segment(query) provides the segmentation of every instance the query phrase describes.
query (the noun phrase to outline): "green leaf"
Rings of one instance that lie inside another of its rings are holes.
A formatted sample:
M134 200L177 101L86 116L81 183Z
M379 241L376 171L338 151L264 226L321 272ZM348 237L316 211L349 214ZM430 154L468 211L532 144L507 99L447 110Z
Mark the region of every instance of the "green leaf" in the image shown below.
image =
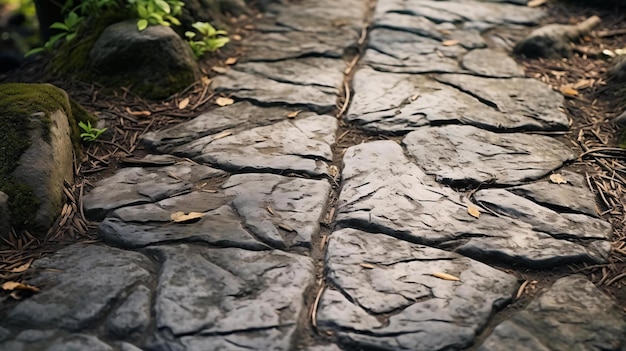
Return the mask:
M155 4L165 13L167 14L171 13L171 9L169 5L166 1L162 0L154 0Z
M190 39L194 38L196 35L196 33L195 32L187 31L185 33L185 37L189 38Z
M137 27L139 31L142 31L148 27L148 20L144 19L139 19L137 23Z
M67 27L64 23L58 22L56 22L49 26L51 27L48 28L54 29L58 29L66 31L69 31L68 25Z
M140 19L147 19L149 15L147 10L145 6L141 5L138 5L136 8L137 13Z
M73 33L71 33L66 36L67 43L68 42L72 41L76 36L78 34L75 32Z
M25 53L24 57L28 57L35 54L40 53L45 51L46 50L42 47L36 47L38 48L34 48Z
M170 15L167 15L166 18L169 22L180 27L181 23L177 18Z
M148 18L150 21L150 19L154 19L155 20L157 24L165 25L166 22L164 21L163 16L157 13L151 13Z

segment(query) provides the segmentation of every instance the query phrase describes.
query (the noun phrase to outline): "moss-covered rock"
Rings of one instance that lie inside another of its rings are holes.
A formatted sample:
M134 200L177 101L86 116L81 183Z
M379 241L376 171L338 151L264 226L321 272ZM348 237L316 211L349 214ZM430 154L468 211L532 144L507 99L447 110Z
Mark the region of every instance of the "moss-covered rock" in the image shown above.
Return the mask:
M71 101L63 90L49 84L32 84L10 83L0 85L0 122L3 127L0 130L0 190L9 196L8 205L12 226L18 229L29 229L35 232L47 230L61 210L63 193L63 180L73 181L72 151L79 152L80 134L77 121L92 122L96 120L77 104Z

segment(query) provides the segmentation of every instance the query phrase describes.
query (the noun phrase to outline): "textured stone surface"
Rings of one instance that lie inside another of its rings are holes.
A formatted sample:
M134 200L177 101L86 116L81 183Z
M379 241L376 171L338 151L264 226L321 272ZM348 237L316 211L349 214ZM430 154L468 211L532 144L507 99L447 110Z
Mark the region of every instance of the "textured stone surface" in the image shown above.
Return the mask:
M338 126L335 118L328 116L313 116L315 123L329 126L320 132L314 133L303 121L295 122L284 121L272 125L245 130L229 136L218 138L214 135L204 137L187 144L175 148L174 152L179 155L192 158L197 161L209 163L231 171L256 171L281 173L286 172L302 172L316 177L328 173L327 162L333 159L330 145L323 140L332 140L330 136L334 135Z
M323 295L318 314L318 326L337 331L340 337L359 344L397 350L428 350L459 349L470 345L476 332L485 324L493 311L507 303L518 284L515 277L459 255L398 240L381 234L367 233L350 229L333 232L329 243L326 260L328 280L340 290L329 290ZM442 272L457 276L461 280L456 282L435 278L432 273ZM392 312L391 316L384 315Z
M509 319L498 325L493 332L477 350L483 351L516 350L522 351L551 350L626 350L626 317L612 301L583 276L571 276L560 279L551 287L534 300L522 311L516 313Z
M519 133L510 133L506 134L489 132L470 126L446 126L433 128L421 128L408 134L403 141L410 155L416 159L416 163L429 174L436 176L438 181L446 183L466 183L515 184L542 177L576 157L569 147L553 138L545 136Z
M36 286L47 287L38 294L22 301L12 309L1 323L5 325L33 328L60 328L71 331L79 330L96 321L111 309L118 299L122 298L129 289L139 283L148 281L153 265L149 259L138 253L120 250L104 246L75 244L59 251L50 257L36 261L33 268L42 270L29 283Z
M491 77L524 77L524 70L510 57L506 53L502 51L490 49L479 49L477 50L472 50L463 57L462 62L462 67L477 75Z
M138 285L123 303L114 312L109 315L106 326L109 333L117 337L127 339L134 336L140 335L148 331L150 322L152 295L150 289L143 285Z
M583 244L566 240L575 237L576 231L554 237L546 233L535 230L522 213L513 213L511 217L497 216L484 211L479 218L471 217L466 208L473 203L451 189L436 183L419 168L404 156L402 148L392 141L377 141L349 148L344 157L343 184L337 208L337 222L341 225L371 231L381 232L410 241L452 249L469 256L481 259L496 258L503 261L536 267L542 267L570 262L603 262L610 249L610 244L604 240L591 240ZM597 225L600 232L586 233L585 237L605 238L606 225Z
M149 249L161 262L155 306L157 328L167 328L186 345L188 350L223 349L215 345L231 343L235 346L255 342L271 347L259 349L274 349L287 350L296 322L303 308L303 292L313 282L314 272L311 260L305 257L276 251L258 252L235 249L211 249L181 245L169 247L158 247Z
M468 124L491 130L550 130L567 128L567 119L562 112L549 110L543 98L536 100L529 99L522 101L496 96L493 103L486 103L481 96L479 100L473 93L466 93L453 87L436 82L426 76L382 73L368 68L363 68L356 72L353 82L355 93L353 100L346 117L347 121L354 123L361 128L371 132L405 133L427 124L457 123ZM557 108L563 97L558 96L550 108ZM550 97L554 92L543 86L539 89ZM498 87L506 92L506 88Z
M196 164L186 161L179 160L177 164L164 167L131 167L118 170L114 175L96 183L94 188L84 197L84 208L87 215L97 219L103 218L108 212L120 207L155 202L171 196L189 191L195 183L208 180L212 178L224 176L225 172L205 166Z
M16 339L4 343L0 343L0 349L14 351L72 351L77 350L110 351L115 351L116 349L100 340L95 336L79 333L71 334L55 331L42 332L35 330L27 330L17 335ZM135 351L127 349L122 351Z

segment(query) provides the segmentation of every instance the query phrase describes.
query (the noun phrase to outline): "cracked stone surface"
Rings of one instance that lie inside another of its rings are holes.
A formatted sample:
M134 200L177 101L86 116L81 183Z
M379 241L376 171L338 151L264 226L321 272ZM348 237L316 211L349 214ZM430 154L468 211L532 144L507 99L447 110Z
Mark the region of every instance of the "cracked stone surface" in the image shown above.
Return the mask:
M524 70L509 56L504 51L489 49L481 49L479 50L473 50L463 56L461 65L464 68L479 76L510 78L511 77L524 77ZM543 92L545 89L541 89Z
M213 178L224 176L225 172L207 166L194 164L187 161L177 160L178 162L174 165L163 167L132 167L120 169L113 176L97 182L94 189L84 197L84 207L86 215L100 220L110 211L125 206L155 202L171 196L189 191L195 183L209 180Z
M408 134L403 140L409 154L416 159L416 163L429 174L436 176L437 180L444 183L464 183L517 184L542 177L576 158L570 147L551 137L519 133L495 133L468 126L451 126L422 128Z
M581 234L579 228L573 225L573 221L585 222L575 215L561 214L562 220L570 219L562 228L552 228L554 236L533 228L534 221L524 216L524 212L510 211L510 216L497 216L490 213L482 213L479 219L468 214L467 207L473 203L451 189L437 183L416 165L407 159L399 145L392 141L377 141L363 144L349 148L344 155L343 186L337 206L337 224L364 230L382 232L404 240L453 249L468 256L483 259L493 259L536 267L542 267L569 262L605 262L611 245L605 239L608 232L608 226L585 216L590 232ZM555 213L547 208L533 208L544 217L548 218ZM576 235L590 239L586 244L580 244L575 241Z
M498 325L493 332L477 350L483 351L516 350L623 350L626 346L626 316L612 300L605 295L583 276L569 276L558 280L546 291L533 301L523 310L514 314L511 318Z
M311 121L300 120L296 122L284 121L268 126L254 128L227 136L219 135L210 135L196 140L190 143L176 147L173 152L180 156L192 158L197 161L211 164L230 171L236 171L249 170L267 172L301 172L314 176L320 176L328 173L328 163L332 158L332 152L328 141L334 141L333 136L338 128L337 119L329 116L313 116Z
M369 132L384 132L401 134L412 131L422 126L433 124L461 123L491 130L558 130L567 129L568 121L565 115L557 110L563 100L562 96L553 97L554 92L545 86L536 89L531 87L536 83L529 83L527 95L545 94L556 99L550 103L546 97L536 99L516 100L501 93L492 93L490 103L485 103L487 96L480 97L473 93L467 93L452 86L437 82L426 76L421 75L393 74L378 72L369 68L363 68L356 72L353 82L355 92L352 103L346 116L346 120ZM494 80L494 84L502 84L508 79ZM469 88L479 92L480 86ZM517 94L524 94L522 86ZM499 87L506 92L508 88Z
M327 290L322 297L318 314L318 326L336 331L341 340L366 347L401 350L432 350L457 349L470 346L476 333L487 321L493 311L506 303L518 286L516 278L486 265L456 254L395 239L382 234L367 233L351 229L345 229L333 233L329 242L326 260L327 278L338 290ZM461 280L456 282L435 278L432 273L443 272L457 277Z

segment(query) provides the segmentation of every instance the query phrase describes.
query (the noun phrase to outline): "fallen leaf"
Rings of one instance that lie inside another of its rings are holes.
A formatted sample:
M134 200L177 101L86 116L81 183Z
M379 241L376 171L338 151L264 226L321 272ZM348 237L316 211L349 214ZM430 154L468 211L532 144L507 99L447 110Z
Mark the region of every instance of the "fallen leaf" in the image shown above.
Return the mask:
M297 117L300 112L303 112L300 110L296 111L294 111L288 114L287 113L287 118L293 118Z
M432 274L433 276L444 280L455 281L459 281L461 280L457 277L446 273L440 272L436 272Z
M202 76L201 81L203 86L207 86L210 85L211 81L212 80L205 76Z
M234 103L234 100L230 98L222 97L220 97L216 99L216 104L222 107L226 106L231 105Z
M612 51L607 49L606 49L602 51L602 54L609 57L615 57L616 55L617 54Z
M277 215L276 214L271 207L267 206L267 211L273 216Z
M563 95L571 97L574 97L579 95L578 91L570 86L561 86L559 89Z
M416 101L419 97L420 95L421 94L417 93L415 94L412 96L411 96L409 100L412 102L412 101Z
M184 110L188 105L190 101L190 99L189 98L185 98L179 102L178 107L180 110Z
M367 269L373 269L376 267L371 264L367 263L361 263L360 266Z
M234 36L233 34L231 38L234 39L232 40L238 41L242 40L242 37L240 35L236 34Z
M439 29L441 30L437 30L443 35L451 35L451 31L449 30L443 29Z
M30 266L31 262L28 262L10 270L9 272L12 273L21 273L27 270Z
M227 68L223 67L215 66L214 65L211 69L216 72L218 73L222 73L222 74L227 72Z
M287 231L291 232L295 232L295 230L289 226L285 224L281 224L283 223L279 224L279 228L280 228Z
M546 3L547 3L548 0L532 0L527 3L528 8L529 7L538 7Z
M228 136L232 135L232 132L230 131L225 131L213 136L213 140L216 140L221 139Z
M38 288L34 286L21 283L12 281L9 281L2 284L1 288L6 291L12 291L17 290L29 292L33 292L34 293L39 291L39 288Z
M467 208L467 213L476 218L479 218L480 216L480 211L478 207L471 205L470 204Z
M234 64L239 60L235 57L230 57L226 59L224 63L227 65L232 65Z
M443 46L453 46L459 44L459 41L457 40L444 40L442 43Z
M151 114L151 112L149 111L133 111L128 107L125 108L125 109L128 114L135 116L150 116Z
M22 295L20 295L18 291L13 291L10 295L10 297L14 299L15 300L21 300L23 299Z
M549 178L552 183L559 184L566 184L567 182L566 178L563 175L559 174L551 174Z
M585 89L591 86L593 82L593 80L587 79L581 79L572 86L573 89L579 90L581 89Z
M203 213L195 212L191 212L187 214L181 211L177 211L179 212L172 213L170 216L171 220L175 222L176 223L188 223L196 221L203 217L204 215Z
M334 178L336 178L338 176L339 172L338 167L334 165L330 165L328 170L330 175Z

